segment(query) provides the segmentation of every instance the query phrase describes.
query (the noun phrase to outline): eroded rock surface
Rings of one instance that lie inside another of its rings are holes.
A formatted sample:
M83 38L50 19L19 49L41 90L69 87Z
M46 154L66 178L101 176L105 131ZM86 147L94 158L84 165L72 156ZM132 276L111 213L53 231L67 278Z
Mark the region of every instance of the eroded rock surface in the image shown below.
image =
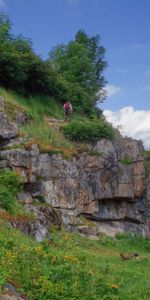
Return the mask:
M6 113L0 111L0 140L4 139L8 139L16 137L18 133L18 129L16 125L15 124L10 122L8 119L8 117Z
M150 193L148 187L146 190L146 175L143 160L143 145L141 141L137 141L130 138L124 138L117 132L114 142L102 138L91 150L92 155L87 152L75 157L71 160L64 160L61 155L56 155L40 154L36 144L31 145L29 150L17 149L0 151L0 168L7 166L19 173L23 177L25 186L25 192L30 193L31 197L25 200L22 199L28 207L35 215L40 225L48 229L55 221L49 223L48 220L51 219L52 214L49 215L49 208L53 209L58 212L59 217L57 223L63 225L66 229L84 231L88 232L87 228L80 228L86 225L81 220L81 216L95 223L95 231L97 234L106 233L113 235L118 232L122 232L126 231L139 233L145 235L149 234L149 226L147 216L147 199ZM0 112L0 135L3 140L14 138L17 134L17 127L9 123L6 113ZM45 210L41 209L37 210L31 202L35 200L47 203ZM46 217L46 221L41 221Z

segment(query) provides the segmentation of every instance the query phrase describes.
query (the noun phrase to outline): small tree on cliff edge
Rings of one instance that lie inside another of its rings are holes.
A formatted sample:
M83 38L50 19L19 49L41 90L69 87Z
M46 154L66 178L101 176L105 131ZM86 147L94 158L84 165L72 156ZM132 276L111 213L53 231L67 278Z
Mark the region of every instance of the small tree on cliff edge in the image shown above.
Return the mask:
M49 62L52 67L57 71L58 75L58 82L64 86L64 97L69 97L73 103L74 108L89 115L93 112L95 104L96 96L100 90L101 92L106 83L105 78L104 80L103 72L107 64L104 58L105 54L105 49L100 43L100 39L99 35L90 37L83 31L81 30L77 32L74 40L69 42L67 45L59 45L52 50L49 54ZM103 92L100 93L101 97L100 101L104 101Z

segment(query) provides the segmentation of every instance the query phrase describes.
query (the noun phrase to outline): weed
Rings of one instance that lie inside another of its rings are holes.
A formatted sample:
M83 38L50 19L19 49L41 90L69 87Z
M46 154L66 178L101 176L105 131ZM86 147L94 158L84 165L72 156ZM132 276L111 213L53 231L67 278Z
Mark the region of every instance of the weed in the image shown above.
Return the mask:
M100 119L96 121L88 121L84 122L80 121L81 122L74 121L72 122L62 129L64 133L66 136L67 137L72 140L83 142L85 141L94 143L100 139L103 138L107 138L111 140L112 140L114 136L112 127L108 124Z
M131 165L133 163L133 159L128 155L125 155L124 159L120 160L120 162L124 165Z

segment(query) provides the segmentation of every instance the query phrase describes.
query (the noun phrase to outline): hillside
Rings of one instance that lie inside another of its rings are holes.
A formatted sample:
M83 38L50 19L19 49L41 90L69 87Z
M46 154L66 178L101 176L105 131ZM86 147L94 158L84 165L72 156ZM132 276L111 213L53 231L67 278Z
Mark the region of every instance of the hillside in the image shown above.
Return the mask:
M60 129L68 124L63 124L63 112L62 107L50 98L36 98L32 99L20 97L1 88L0 95L6 99L1 98L1 134L0 165L3 171L0 175L0 203L2 208L0 212L0 233L1 273L0 282L4 299L14 299L8 297L8 293L17 299L48 299L81 299L85 300L104 299L148 299L150 295L148 280L149 276L149 238L137 237L136 232L144 235L148 235L148 225L146 219L147 208L142 199L145 194L143 159L143 148L141 143L130 139L123 140L120 134L115 143L110 140L102 138L100 141L93 143L69 140ZM121 260L120 253L139 253L139 259ZM72 117L74 122L88 122L87 118L75 113ZM85 187L84 191L78 197L79 187ZM132 236L119 233L126 231L133 232ZM5 171L6 167L18 173L20 177L11 171ZM120 182L119 188L113 184L112 173L115 183ZM117 237L111 238L105 237L105 233ZM65 232L63 229L80 233L81 234ZM99 197L99 209L95 200ZM149 165L149 159L147 154L147 165ZM17 198L18 191L19 195L19 204ZM36 242L33 237L42 243ZM90 120L94 125L95 120ZM89 236L88 240L84 235ZM20 178L24 179L20 183ZM25 233L32 237L27 237Z
M8 16L0 12L0 253L1 257L0 268L0 300L98 300L102 299L121 300L150 300L150 153L145 151L142 141L124 137L106 121L100 108L100 104L106 99L106 90L121 91L120 87L107 84L104 74L107 63L105 59L105 49L102 45L100 35L90 36L83 30L78 30L74 37L66 44L61 43L50 50L46 59L35 52L32 42L21 35L13 35L12 22ZM71 102L73 109L64 116L63 106L68 98ZM52 40L47 37L47 42L51 44ZM0 9L5 4L0 3Z
M34 241L6 225L1 221L0 228L0 252L1 256L0 275L0 285L9 287L5 293L5 297L0 299L18 299L58 300L63 299L67 300L76 299L87 300L110 299L131 300L129 299L147 300L150 296L149 278L150 260L150 245L149 241L139 237L120 235L114 239L103 237L98 241L90 240L77 235L61 231L52 231L50 241L46 241L39 245ZM121 252L125 253L134 252L139 253L139 259L126 260L122 260L119 254ZM11 292L12 296L8 297L8 291ZM12 291L14 286L17 292ZM19 297L19 291L21 296Z

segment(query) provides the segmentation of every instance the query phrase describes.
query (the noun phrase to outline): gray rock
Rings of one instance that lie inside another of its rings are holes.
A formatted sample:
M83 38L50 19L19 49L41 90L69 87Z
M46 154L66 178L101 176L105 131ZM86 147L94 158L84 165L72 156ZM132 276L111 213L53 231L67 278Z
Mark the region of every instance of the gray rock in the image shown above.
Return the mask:
M6 168L8 165L8 164L7 160L0 160L0 169Z
M5 102L3 97L1 95L0 98L0 111L4 111L5 107Z
M0 152L0 159L7 160L9 165L10 166L19 167L23 167L29 169L31 166L31 159L30 152L25 150L19 149L15 149L13 150L5 150Z
M131 222L119 222L114 221L110 222L102 222L98 223L99 228L98 231L100 235L103 234L107 235L108 236L115 237L116 235L116 234L120 233L120 234L125 232L128 233L141 235L144 237L148 236L149 234L149 229L147 225L148 224L135 224Z
M49 236L49 229L52 224L63 225L66 230L75 230L79 226L85 226L78 229L81 231L88 231L87 225L82 222L79 217L82 214L93 221L97 223L96 228L92 228L93 232L107 232L113 235L117 232L132 231L138 232L144 235L150 230L146 217L148 213L145 197L148 199L150 195L148 179L146 184L146 180L145 170L143 162L143 147L142 142L127 138L124 138L116 131L116 139L112 142L105 139L98 141L94 147L91 144L90 152L94 151L99 155L91 155L87 153L83 153L75 157L71 160L64 160L61 155L56 155L40 154L37 144L32 144L28 150L18 149L0 151L0 168L8 167L21 175L25 184L26 192L19 195L19 200L34 214L35 218L34 222L26 222L23 224L16 223L12 225L33 236L39 241ZM0 139L1 145L14 145L19 142L15 137L18 133L16 126L10 123L6 113L0 111ZM43 205L32 206L32 196L44 200L48 205L44 207ZM20 114L18 114L18 122L22 123ZM87 235L94 235L92 232ZM125 162L129 159L130 163Z
M13 123L11 123L8 119L7 114L4 112L0 112L0 139L8 139L16 137L18 134L18 130L17 126Z
M97 142L93 149L93 150L102 155L108 156L106 155L112 154L116 155L115 148L113 144L110 140L106 139L101 139L101 140Z
M36 224L36 229L34 233L34 236L37 242L39 242L39 243L44 241L45 239L49 239L50 241L50 234L47 228L45 227L39 223Z
M77 228L79 233L86 235L92 236L96 236L100 233L98 233L98 229L95 225L95 227L93 226L89 227L91 226L87 226L83 225L85 226L78 226L78 228Z
M26 124L28 120L26 113L22 111L16 111L15 116L15 122L18 126L22 126Z
M19 293L15 287L11 284L9 283L5 283L3 292L0 296L0 300L29 300L29 297L28 299L27 295Z
M146 219L145 208L145 204L143 200L139 200L139 201L134 203L123 201L119 201L109 200L107 201L100 201L99 204L99 211L94 215L90 216L90 218L100 221L123 221L125 222L126 220L131 221L135 223L145 223Z
M29 193L24 193L22 192L18 194L18 200L20 203L25 205L32 204L33 200L31 194Z

